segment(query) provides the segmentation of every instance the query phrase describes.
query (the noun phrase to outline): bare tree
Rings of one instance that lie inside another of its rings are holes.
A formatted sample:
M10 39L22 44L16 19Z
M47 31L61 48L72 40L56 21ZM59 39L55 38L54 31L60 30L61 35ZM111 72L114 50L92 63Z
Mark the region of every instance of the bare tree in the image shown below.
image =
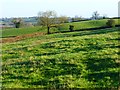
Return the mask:
M47 32L49 35L50 31L49 31L52 25L56 23L56 19L57 15L55 11L46 11L44 12L39 12L38 15L38 24L44 26L48 27L47 28Z
M68 17L66 16L60 16L58 19L59 24L60 23L63 23L68 22Z
M93 12L92 18L95 19L95 20L99 18L99 14L96 10L95 12Z

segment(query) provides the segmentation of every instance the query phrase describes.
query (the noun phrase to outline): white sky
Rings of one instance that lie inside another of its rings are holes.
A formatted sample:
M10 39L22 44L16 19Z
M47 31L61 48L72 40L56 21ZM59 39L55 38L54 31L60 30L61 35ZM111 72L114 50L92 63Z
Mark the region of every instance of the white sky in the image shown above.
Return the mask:
M109 17L114 17L118 16L118 1L120 0L0 0L0 12L1 10L0 15L0 17L24 17L33 16L37 16L37 15L39 11L54 10L56 11L58 15L75 16L75 15L85 17L91 17L93 12L96 11L98 11L100 15L107 15Z

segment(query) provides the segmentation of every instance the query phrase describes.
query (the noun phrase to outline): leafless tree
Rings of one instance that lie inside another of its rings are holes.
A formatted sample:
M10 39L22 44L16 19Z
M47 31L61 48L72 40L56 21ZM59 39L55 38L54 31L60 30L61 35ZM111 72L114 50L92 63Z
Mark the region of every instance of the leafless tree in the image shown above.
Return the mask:
M38 24L40 25L48 27L47 28L47 33L49 34L50 33L49 29L50 31L51 26L55 24L56 23L56 19L57 15L55 11L47 11L43 12L39 12L38 15Z
M99 14L98 11L94 11L96 12L93 12L92 18L96 20L97 19L99 18Z

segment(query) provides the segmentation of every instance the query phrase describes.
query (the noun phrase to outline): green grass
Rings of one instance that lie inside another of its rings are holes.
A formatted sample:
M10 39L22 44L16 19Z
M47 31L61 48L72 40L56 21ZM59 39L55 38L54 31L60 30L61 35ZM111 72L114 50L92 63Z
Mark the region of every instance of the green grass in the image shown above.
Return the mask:
M118 50L119 49L118 40L118 29L116 28L110 28L112 29L107 29L91 31L72 32L66 33L53 34L40 36L39 37L31 38L16 42L12 43L7 43L2 45L2 86L8 88L62 88L92 88L99 87L97 88L103 87L101 88L108 87L118 87L119 85L119 72L120 68L118 63L116 62L119 60L118 55L120 54Z
M104 26L106 25L107 19L102 19L104 20L96 20L86 21L80 22L66 23L59 28L59 30L55 28L51 28L50 32L53 32L66 31L64 30L68 31L69 29L69 25L74 25L74 30L84 29L89 28L94 28ZM14 28L10 29L0 30L0 34L2 34L2 36L0 36L1 37L3 38L12 37L25 34L29 34L37 32L47 32L46 28L43 28L38 26L38 27L23 28L18 29ZM119 19L115 19L117 25L118 23L119 25L118 20Z
M44 32L44 28L43 30L42 27L29 27L31 28L25 27L27 28L15 28L3 30L0 31L1 34L2 32L2 36L0 36L4 38L11 37L12 37L20 35L29 34L41 31Z
M102 20L95 20L87 21L79 22L69 23L65 24L64 28L67 30L68 30L69 25L73 25L75 30L84 29L90 28L94 28L99 27L106 26L106 23L108 19L104 19ZM115 20L116 24L120 24L118 22L118 20L120 20L120 19L116 19Z
M107 20L92 20L90 21L86 21L80 22L68 23L64 26L67 31L69 26L69 25L73 25L75 30L77 30L87 28L94 28L102 26L105 26L105 24Z

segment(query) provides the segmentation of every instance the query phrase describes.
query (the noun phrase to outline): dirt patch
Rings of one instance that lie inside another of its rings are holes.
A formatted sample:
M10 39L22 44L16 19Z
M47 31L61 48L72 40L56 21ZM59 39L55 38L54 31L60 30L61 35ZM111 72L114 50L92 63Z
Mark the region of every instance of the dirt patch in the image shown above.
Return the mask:
M45 33L39 32L40 33L27 34L19 36L7 38L5 38L1 40L0 39L0 43L9 43L18 41L28 38L35 37L43 35L45 35Z

